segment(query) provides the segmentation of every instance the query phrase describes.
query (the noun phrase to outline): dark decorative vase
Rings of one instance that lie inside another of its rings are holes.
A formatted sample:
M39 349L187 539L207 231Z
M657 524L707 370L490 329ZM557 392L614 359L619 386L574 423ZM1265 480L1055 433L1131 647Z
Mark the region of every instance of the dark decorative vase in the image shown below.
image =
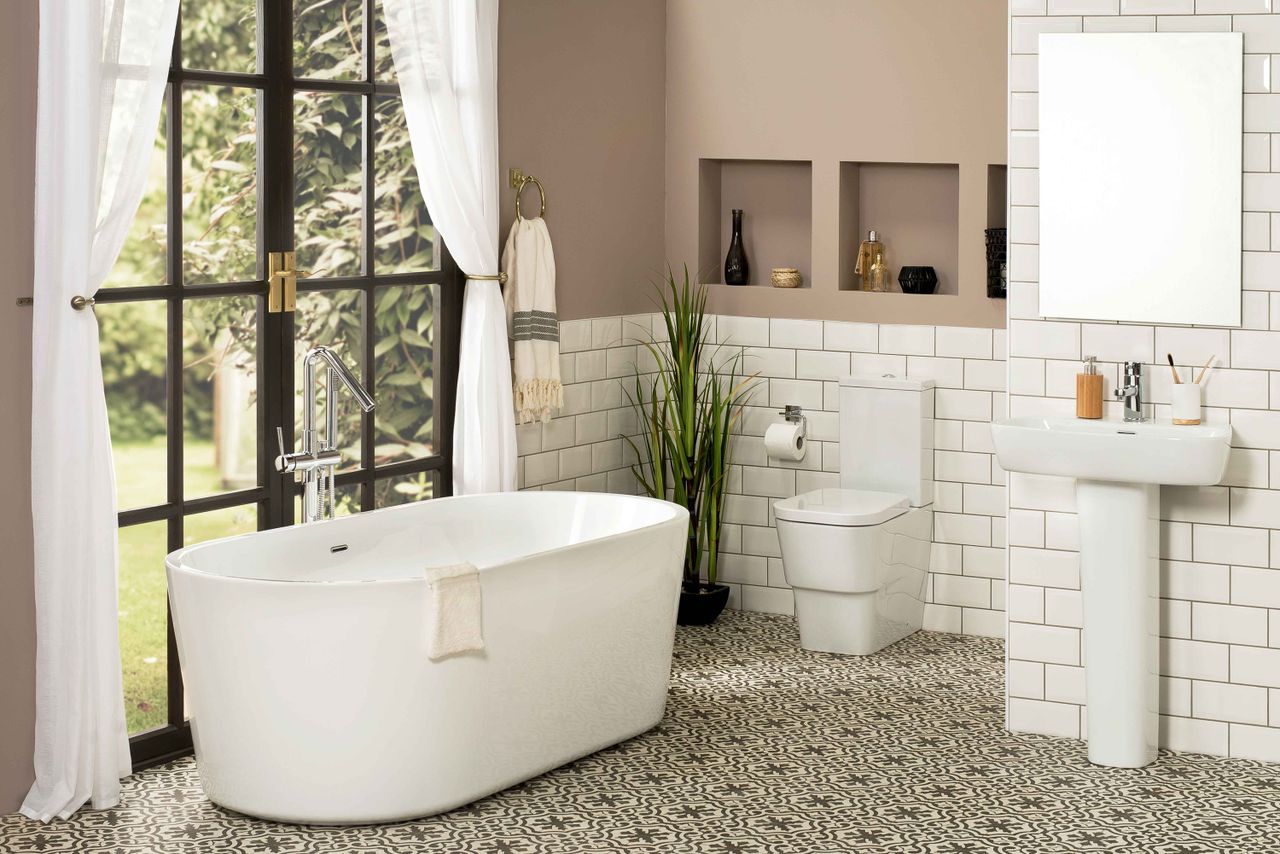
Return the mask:
M1007 298L1007 286L1005 270L1007 255L1007 228L988 228L985 233L986 237L987 283L987 293L989 298Z
M910 294L931 294L935 291L938 281L935 269L931 266L905 266L900 269L899 283L903 292Z
M730 590L726 585L711 585L699 583L695 585L691 584L682 584L680 595L677 623L683 626L695 626L708 625L714 622L726 606Z
M725 261L724 271L726 284L733 285L747 285L749 281L749 266L742 238L742 217L743 211L739 209L732 209L732 230L730 244Z

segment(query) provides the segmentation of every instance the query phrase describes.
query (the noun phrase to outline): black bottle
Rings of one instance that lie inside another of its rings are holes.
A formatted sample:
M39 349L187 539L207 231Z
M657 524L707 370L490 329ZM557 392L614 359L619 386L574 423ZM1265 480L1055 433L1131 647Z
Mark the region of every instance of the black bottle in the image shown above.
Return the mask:
M742 209L732 209L732 232L730 245L726 256L724 271L726 284L733 285L749 285L749 266L742 238Z

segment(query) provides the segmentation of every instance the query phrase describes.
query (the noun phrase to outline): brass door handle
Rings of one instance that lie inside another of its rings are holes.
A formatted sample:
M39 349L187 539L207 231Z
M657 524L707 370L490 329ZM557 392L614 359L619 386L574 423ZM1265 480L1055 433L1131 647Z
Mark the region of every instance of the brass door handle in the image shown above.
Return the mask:
M274 252L268 254L268 313L293 312L296 308L297 276L307 276L307 271L296 270L296 253L292 251L286 252Z

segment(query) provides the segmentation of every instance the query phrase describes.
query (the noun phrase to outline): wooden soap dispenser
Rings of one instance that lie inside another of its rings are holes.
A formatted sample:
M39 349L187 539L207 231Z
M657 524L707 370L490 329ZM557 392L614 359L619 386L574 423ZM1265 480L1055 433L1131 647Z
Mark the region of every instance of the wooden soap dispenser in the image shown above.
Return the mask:
M1103 378L1097 369L1095 356L1086 356L1084 362L1084 371L1076 375L1076 417L1086 419L1101 419L1103 415Z

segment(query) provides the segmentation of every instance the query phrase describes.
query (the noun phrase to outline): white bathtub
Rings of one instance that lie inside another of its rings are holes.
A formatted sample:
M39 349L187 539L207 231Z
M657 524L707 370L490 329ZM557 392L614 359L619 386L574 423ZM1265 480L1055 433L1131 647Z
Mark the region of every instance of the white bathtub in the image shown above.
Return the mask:
M684 509L652 499L600 494L545 492L447 498L303 526L208 542L175 552L167 558L170 596L202 785L210 800L232 810L269 819L311 823L391 822L446 811L648 730L661 719L665 706L687 519ZM431 662L424 653L424 568L462 560L480 566L486 650Z

